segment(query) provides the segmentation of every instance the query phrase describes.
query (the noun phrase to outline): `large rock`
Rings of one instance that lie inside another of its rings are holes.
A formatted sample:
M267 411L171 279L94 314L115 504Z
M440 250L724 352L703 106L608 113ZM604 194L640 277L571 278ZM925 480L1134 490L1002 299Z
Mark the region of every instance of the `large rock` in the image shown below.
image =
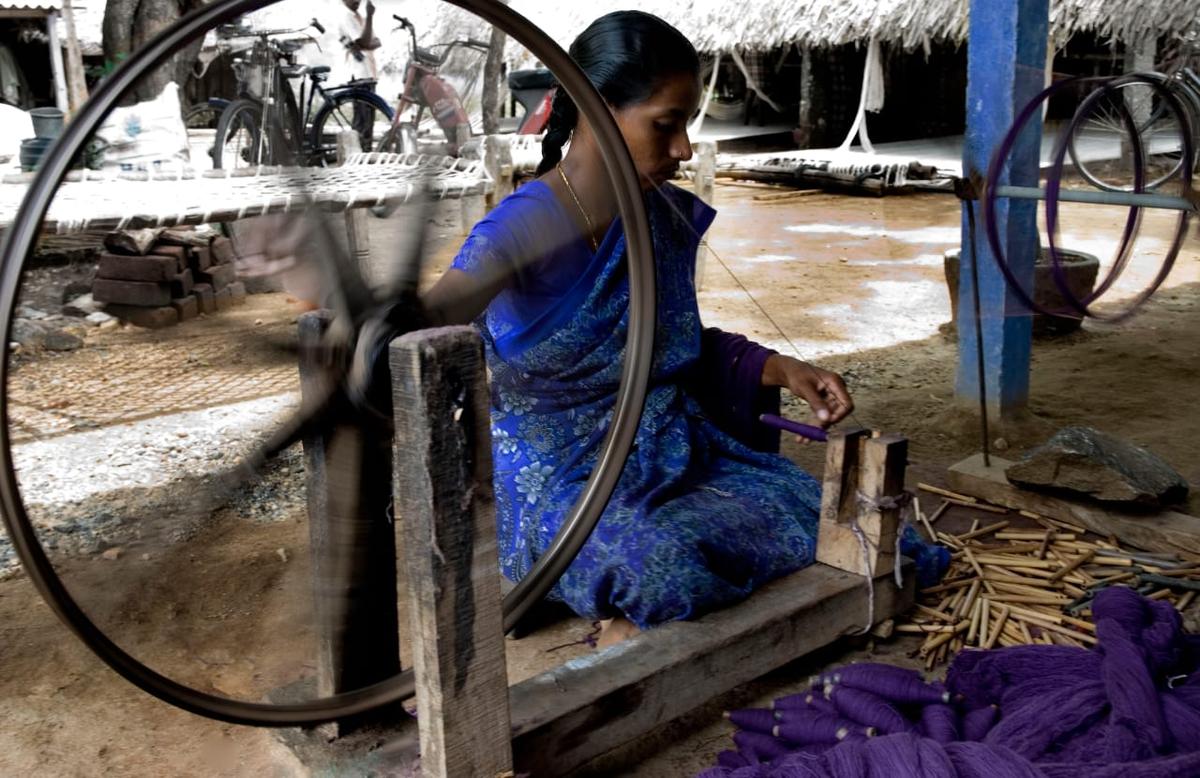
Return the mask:
M1047 442L1029 452L1022 461L1009 468L1006 475L1010 481L1021 486L1063 489L1080 493L1102 501L1132 503L1150 506L1168 505L1182 501L1188 493L1188 484L1182 476L1154 453L1088 427L1069 427L1059 431Z

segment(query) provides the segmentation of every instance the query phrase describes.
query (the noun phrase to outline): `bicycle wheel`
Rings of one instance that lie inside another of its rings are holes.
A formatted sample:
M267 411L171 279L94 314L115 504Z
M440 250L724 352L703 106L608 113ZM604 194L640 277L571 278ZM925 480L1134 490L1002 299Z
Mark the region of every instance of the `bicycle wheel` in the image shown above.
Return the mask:
M362 151L373 151L388 132L392 117L390 111L379 97L360 94L348 94L336 97L321 108L315 116L310 134L310 150L309 164L318 165L335 164L337 159L337 138L343 131L353 130L358 134Z
M380 140L378 145L374 150L379 152L401 154L417 154L417 131L413 124L406 122L392 125Z
M1153 84L1143 81L1131 81L1111 88L1095 91L1082 102L1075 115L1081 119L1069 137L1068 151L1079 174L1096 187L1110 191L1132 191L1134 186L1134 163L1129 124L1122 119L1122 110L1132 115L1144 154L1144 188L1151 191L1179 173L1185 137L1194 130L1167 106ZM1169 87L1171 83L1165 77L1154 75L1151 79Z
M216 131L212 156L215 169L235 169L270 164L271 156L269 137L260 142L262 115L261 107L254 101L243 99L231 103L222 113Z

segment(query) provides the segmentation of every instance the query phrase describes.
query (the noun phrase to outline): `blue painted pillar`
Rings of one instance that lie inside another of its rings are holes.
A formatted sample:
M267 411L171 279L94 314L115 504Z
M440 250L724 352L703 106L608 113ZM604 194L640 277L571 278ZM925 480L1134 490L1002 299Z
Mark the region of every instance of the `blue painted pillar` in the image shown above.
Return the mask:
M1022 107L1042 89L1048 33L1048 0L971 0L968 54L967 116L964 149L964 174L985 179L991 157ZM1023 407L1028 400L1032 321L1028 310L1010 294L989 248L984 229L982 203L976 202L976 236L987 400L990 408L1005 413ZM964 202L960 267L958 335L959 353L956 393L960 400L978 404L979 388L967 214ZM1031 289L1038 242L1035 201L996 201L1000 234L1008 259L1026 289ZM1018 140L1000 184L1037 186L1041 130L1035 119Z

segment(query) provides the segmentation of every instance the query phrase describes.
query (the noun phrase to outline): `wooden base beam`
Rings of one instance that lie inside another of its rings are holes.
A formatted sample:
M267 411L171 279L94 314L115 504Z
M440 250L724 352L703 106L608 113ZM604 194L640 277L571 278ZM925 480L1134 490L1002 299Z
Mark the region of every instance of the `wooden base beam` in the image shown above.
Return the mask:
M982 454L976 454L955 464L949 469L948 478L951 488L994 504L1018 510L1023 510L1084 527L1102 536L1115 535L1121 542L1152 552L1174 553L1180 550L1195 552L1200 546L1200 518L1168 510L1151 513L1118 510L1096 502L1086 502L1048 493L1023 489L1009 482L1005 473L1014 462L991 455L991 468L984 466Z
M564 775L603 754L657 728L725 692L829 644L848 633L861 631L868 618L868 598L863 576L816 564L757 590L747 601L690 622L675 622L650 630L613 647L571 661L510 688L515 771L543 777ZM874 581L874 623L879 623L909 608L913 601L913 578L910 564L903 591L896 588L889 572Z

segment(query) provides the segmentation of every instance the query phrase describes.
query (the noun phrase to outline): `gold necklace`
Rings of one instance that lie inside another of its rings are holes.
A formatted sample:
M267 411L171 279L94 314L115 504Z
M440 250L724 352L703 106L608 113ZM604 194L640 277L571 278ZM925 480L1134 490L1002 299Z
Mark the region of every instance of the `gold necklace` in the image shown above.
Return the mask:
M598 252L598 243L595 237L595 227L588 213L584 208L569 181L560 162L555 166L568 192L575 203L585 222L588 228L588 238L594 252Z

